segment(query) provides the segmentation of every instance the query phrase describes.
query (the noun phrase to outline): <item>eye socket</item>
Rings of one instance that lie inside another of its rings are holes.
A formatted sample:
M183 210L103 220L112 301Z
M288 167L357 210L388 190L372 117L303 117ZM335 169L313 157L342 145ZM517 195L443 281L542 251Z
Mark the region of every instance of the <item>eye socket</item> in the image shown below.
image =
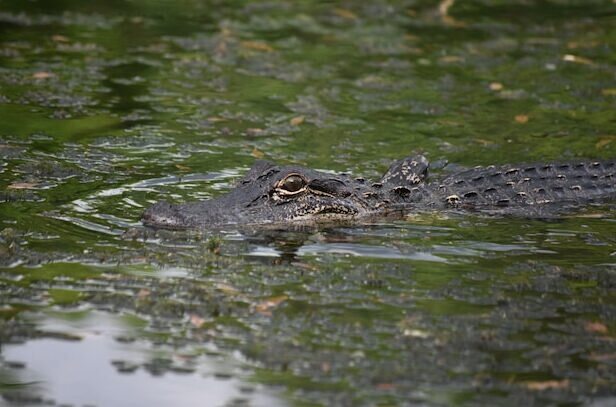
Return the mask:
M306 181L299 175L295 174L291 174L281 181L279 187L284 190L292 193L300 191L306 184Z

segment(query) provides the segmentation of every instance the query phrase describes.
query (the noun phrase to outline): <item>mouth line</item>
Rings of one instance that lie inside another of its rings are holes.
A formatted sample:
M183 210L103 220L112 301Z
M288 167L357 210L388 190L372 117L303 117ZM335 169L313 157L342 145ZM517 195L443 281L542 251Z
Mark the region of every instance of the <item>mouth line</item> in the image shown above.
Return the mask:
M311 218L315 219L342 218L352 217L356 216L360 212L355 208L344 205L339 206L323 206L314 208L310 210L303 211L303 213L298 213L295 219L302 219Z
M314 214L320 215L333 214L353 214L353 215L357 213L357 210L352 209L347 207L329 207L331 208L326 208L315 212Z

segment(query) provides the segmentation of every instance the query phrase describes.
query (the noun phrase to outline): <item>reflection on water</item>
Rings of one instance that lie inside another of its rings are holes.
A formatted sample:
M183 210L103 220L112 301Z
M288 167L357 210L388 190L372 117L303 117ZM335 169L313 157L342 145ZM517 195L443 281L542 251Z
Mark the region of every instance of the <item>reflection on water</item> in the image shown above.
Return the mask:
M47 318L41 325L39 329L59 333L69 339L35 339L22 344L3 345L2 354L5 366L18 366L18 369L4 369L4 374L10 373L13 381L21 383L32 383L24 395L14 392L5 393L6 401L20 405L52 403L66 405L131 406L143 405L212 406L235 405L273 406L284 405L279 399L259 388L238 378L246 375L242 370L211 347L176 350L164 345L153 346L145 341L131 338L135 330L119 317L99 312L91 312L77 320L71 320L71 314L66 314L65 319Z
M256 158L378 178L393 160L417 151L429 156L435 173L485 164L615 157L613 1L388 1L354 2L88 1L2 0L0 10L0 338L1 345L0 394L75 404L168 404L463 405L614 404L614 300L616 248L614 206L594 206L560 219L489 218L466 214L418 214L402 220L307 230L209 230L180 233L145 230L138 220L144 208L159 200L178 202L210 198L230 189ZM261 385L275 386L275 395Z

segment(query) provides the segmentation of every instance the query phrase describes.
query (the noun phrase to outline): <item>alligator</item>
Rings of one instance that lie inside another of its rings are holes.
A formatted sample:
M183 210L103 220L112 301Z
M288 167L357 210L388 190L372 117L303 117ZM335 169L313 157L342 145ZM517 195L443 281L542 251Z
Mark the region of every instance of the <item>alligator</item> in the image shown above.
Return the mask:
M282 166L259 159L230 192L214 199L173 205L162 200L147 209L142 216L142 222L147 226L170 229L206 228L227 225L292 225L368 221L373 219L393 216L398 217L424 211L471 211L480 213L534 217L553 217L575 208L597 202L616 201L616 160L488 166L458 171L433 180L428 175L431 165L423 155L414 155L394 162L378 182L370 182L363 178L318 171L294 165Z

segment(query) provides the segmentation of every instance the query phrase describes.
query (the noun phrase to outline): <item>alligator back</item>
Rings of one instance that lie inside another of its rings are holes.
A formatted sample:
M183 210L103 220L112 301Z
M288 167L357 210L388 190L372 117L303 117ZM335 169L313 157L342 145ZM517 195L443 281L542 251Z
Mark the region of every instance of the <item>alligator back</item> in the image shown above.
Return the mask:
M448 176L440 181L426 184L420 195L423 202L430 201L437 207L458 207L462 209L491 210L502 212L514 212L527 211L529 215L541 214L544 208L562 207L563 209L597 201L616 200L616 160L546 164L532 164L493 166L468 170Z

